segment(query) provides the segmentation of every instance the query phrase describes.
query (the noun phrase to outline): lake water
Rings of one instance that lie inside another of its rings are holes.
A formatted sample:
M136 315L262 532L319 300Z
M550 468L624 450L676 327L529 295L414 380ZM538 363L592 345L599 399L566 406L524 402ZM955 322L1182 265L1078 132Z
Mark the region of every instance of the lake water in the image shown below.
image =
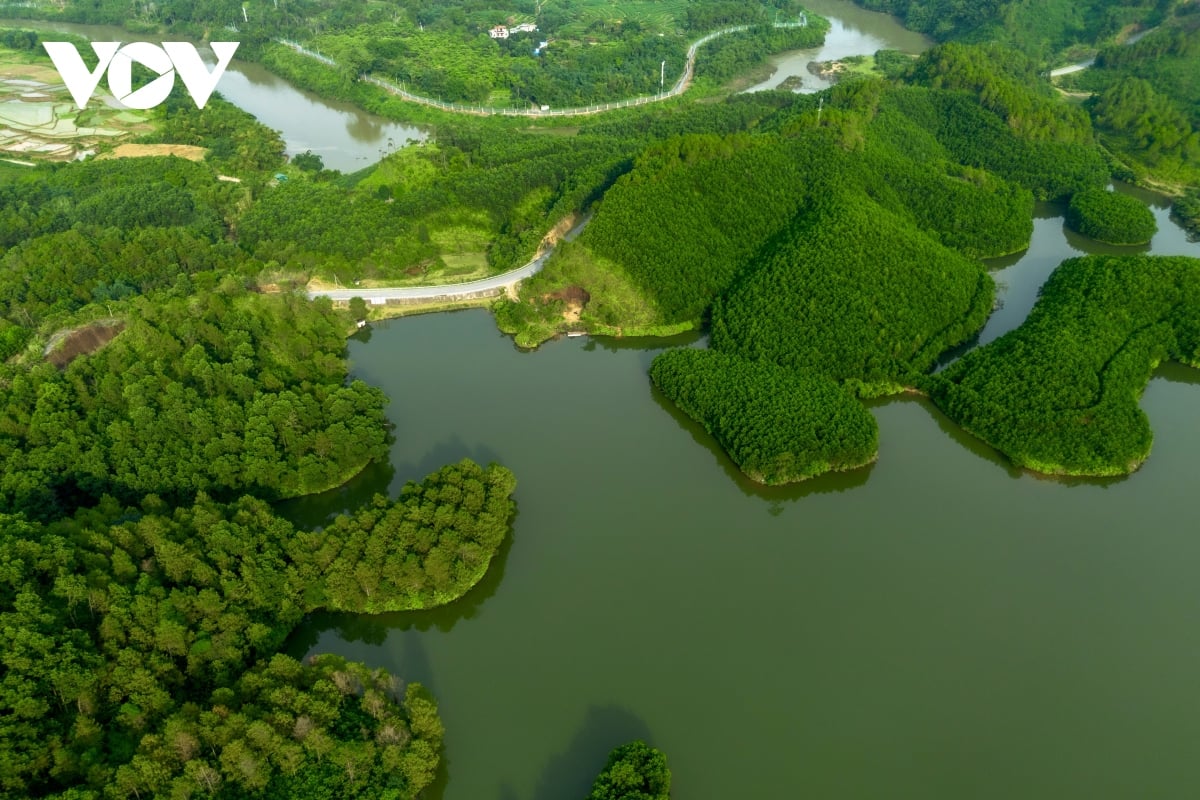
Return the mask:
M355 374L387 391L396 434L389 465L375 467L343 489L292 504L287 513L308 526L461 457L503 462L519 477L514 539L481 585L461 602L435 612L371 617L328 614L311 619L290 643L292 653L335 652L428 684L441 700L448 763L435 796L451 800L558 800L582 797L611 746L639 736L666 750L676 779L674 796L702 800L736 797L903 798L1175 798L1200 793L1200 580L1200 525L1192 508L1200 433L1200 372L1171 364L1157 371L1142 401L1157 435L1151 457L1140 471L1122 480L1056 480L1020 472L919 398L895 398L870 405L880 425L880 461L868 468L787 488L766 489L745 481L708 435L664 402L647 380L648 364L665 344L698 344L697 336L664 343L565 338L531 353L518 351L483 310L384 322L349 346ZM1078 253L1112 251L1065 232L1061 217L1040 206L1030 251L995 264L1006 302L982 334L986 341L1020 323L1053 265ZM1151 252L1200 254L1158 207L1160 228Z
M324 99L311 92L300 89L257 64L234 59L218 85L218 91L225 99L254 115L264 124L280 132L290 155L310 150L321 156L327 168L350 172L369 166L410 141L423 141L428 135L422 128L403 124L366 112L351 104ZM0 22L0 27L19 27L70 33L96 41L130 41L138 39L135 35L118 27L37 21L11 20ZM203 50L211 66L216 58Z
M311 618L288 645L293 653L336 652L423 682L437 694L446 728L446 764L434 796L450 800L565 800L582 797L611 746L640 736L667 751L677 796L694 800L741 798L970 798L974 800L1180 798L1200 794L1200 525L1191 509L1200 441L1200 372L1168 364L1157 372L1142 401L1157 436L1144 468L1124 480L1053 480L1019 472L920 398L896 398L870 404L880 426L880 460L870 468L771 490L747 482L703 430L671 408L648 383L647 365L665 345L701 344L697 337L651 342L569 339L520 353L482 310L381 323L349 343L354 373L388 392L396 439L389 459L335 492L288 504L288 515L309 526L463 456L506 464L518 475L516 533L480 586L460 602L430 613L377 616L324 615ZM238 63L220 89L255 114L277 113L291 150L314 149L334 168L355 169L406 128L299 93L280 80ZM995 263L1004 303L979 338L988 340L1021 323L1045 278L1064 257L1107 250L1065 232L1057 209L1040 206L1030 251ZM916 52L925 45L890 19L841 3L811 2L813 11L838 16L831 43L814 54L780 57L819 60L888 46ZM1149 251L1200 255L1154 202L1161 231ZM312 103L318 116L304 118L299 98ZM853 33L859 43L843 48L835 37Z
M853 55L872 54L881 49L893 49L917 55L932 45L931 40L921 34L905 29L895 17L865 10L848 0L806 0L806 7L830 20L831 28L822 47L792 51L772 57L769 62L776 69L769 79L750 87L747 92L778 88L789 76L801 76L802 82L798 92L813 93L830 87L832 82L811 74L808 69L809 64L844 58Z

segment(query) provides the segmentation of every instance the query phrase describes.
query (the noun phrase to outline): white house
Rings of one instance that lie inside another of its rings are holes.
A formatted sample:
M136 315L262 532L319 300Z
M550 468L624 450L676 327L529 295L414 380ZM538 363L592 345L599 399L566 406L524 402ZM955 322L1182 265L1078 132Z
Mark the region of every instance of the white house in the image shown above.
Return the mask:
M508 39L510 34L508 27L501 25L497 25L489 30L489 36L494 39Z

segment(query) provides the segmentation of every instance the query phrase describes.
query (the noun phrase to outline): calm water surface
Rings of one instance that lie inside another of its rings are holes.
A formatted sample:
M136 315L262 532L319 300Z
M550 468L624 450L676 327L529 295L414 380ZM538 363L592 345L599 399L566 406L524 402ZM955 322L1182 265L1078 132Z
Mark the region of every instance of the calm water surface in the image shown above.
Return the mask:
M518 475L516 535L482 585L461 602L430 614L315 617L292 640L293 653L337 652L427 683L441 700L448 766L436 795L447 800L559 800L582 797L610 747L637 736L667 750L679 798L1047 798L1181 798L1200 794L1200 528L1193 508L1200 437L1200 372L1170 365L1157 372L1142 401L1158 436L1143 469L1123 481L1053 480L1019 472L920 399L893 399L871 405L881 429L880 460L870 468L785 489L763 489L745 481L707 435L665 403L649 385L647 366L663 344L564 339L533 353L518 352L483 310L394 321L349 344L355 374L389 393L396 440L389 465L375 468L342 490L291 505L288 513L308 526L459 457L502 461ZM1030 250L1001 268L1007 300L983 334L988 339L1020 322L1053 264L1095 246L1064 233L1061 219L1042 208ZM1161 232L1152 251L1200 253L1157 208Z
M252 114L264 124L280 132L290 155L310 150L321 155L327 168L350 172L369 166L410 141L423 141L427 135L423 129L401 124L366 112L351 104L323 99L308 91L299 89L260 65L234 59L219 83L218 91L225 99ZM133 41L140 37L118 27L37 21L0 21L0 27L20 27L63 32L101 41ZM210 66L216 61L209 51L206 56Z
M809 73L808 68L810 63L844 58L852 55L873 54L880 49L893 49L915 54L921 53L933 43L921 34L905 29L894 16L865 10L848 0L809 0L804 4L812 11L828 18L832 26L822 47L798 50L780 54L769 59L775 70L769 79L746 90L755 91L777 88L789 76L801 76L803 80L799 92L813 93L830 87L833 83Z
M487 312L473 311L384 323L349 345L355 374L389 393L396 438L389 464L375 466L343 489L287 505L289 515L309 526L461 457L504 462L518 475L516 534L481 585L462 601L430 614L314 617L292 640L293 653L336 652L423 682L437 693L447 728L446 761L436 795L447 800L559 800L581 797L611 746L639 736L667 750L679 798L996 798L1182 798L1200 791L1200 525L1192 508L1200 433L1200 372L1170 365L1157 372L1142 401L1157 435L1152 455L1142 470L1122 481L1052 480L1018 472L920 399L893 399L871 405L881 429L881 459L870 468L781 490L747 483L706 434L651 389L646 368L664 344L567 339L524 354L498 333ZM283 132L291 153L312 148L333 168L355 170L414 135L413 130L309 95L250 65L235 62L220 87L228 98ZM1108 250L1064 231L1058 208L1040 207L1029 251L994 263L1004 302L978 338L983 343L1020 324L1049 272L1065 257ZM806 63L889 47L918 53L928 43L887 18L836 0L811 0L811 9L836 18L826 47L780 57L768 87L802 73L808 90L819 88ZM1151 195L1160 230L1149 252L1200 255Z

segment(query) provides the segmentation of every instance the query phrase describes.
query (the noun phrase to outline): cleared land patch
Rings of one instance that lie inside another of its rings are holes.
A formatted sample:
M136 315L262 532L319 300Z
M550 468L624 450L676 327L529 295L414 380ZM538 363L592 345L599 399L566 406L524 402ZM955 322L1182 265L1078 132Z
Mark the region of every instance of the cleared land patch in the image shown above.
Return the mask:
M138 144L126 143L117 146L111 151L97 157L98 159L111 158L123 158L165 156L176 156L196 162L203 161L208 149L199 146L178 144Z

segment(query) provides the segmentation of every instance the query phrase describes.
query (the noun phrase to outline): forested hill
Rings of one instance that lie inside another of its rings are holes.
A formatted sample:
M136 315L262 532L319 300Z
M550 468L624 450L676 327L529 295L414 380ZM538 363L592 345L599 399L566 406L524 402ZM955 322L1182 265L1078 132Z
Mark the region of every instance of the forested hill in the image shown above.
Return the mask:
M400 84L421 95L445 101L508 107L536 105L577 106L654 94L661 90L662 66L666 61L667 88L683 73L689 43L719 29L744 26L750 29L707 45L702 78L723 82L775 52L819 45L829 24L794 0L693 0L616 4L591 0L515 0L500 4L475 0L440 0L436 3L335 0L289 0L285 3L204 2L127 3L116 0L59 3L52 0L36 0L8 5L6 14L120 25L138 33L178 33L212 40L234 35L242 45L239 57L256 59L325 94L349 95L364 72ZM300 42L336 62L336 67L294 53L277 39ZM804 21L804 25L773 27L775 21Z
M569 323L602 332L661 333L710 323L715 356L689 361L669 353L656 362L651 374L664 393L709 429L748 475L770 483L796 480L873 458L874 427L868 417L861 430L845 406L852 395L877 396L920 384L940 353L981 328L992 307L993 285L978 258L1016 252L1028 244L1034 199L1063 201L1104 187L1111 174L1086 113L1062 101L1039 79L1032 59L999 46L950 43L931 50L913 63L901 85L870 79L842 83L822 97L792 97L733 133L683 133L644 148L629 170L605 193L586 232L522 289L520 302L501 305L498 321L531 344ZM789 406L817 428L764 429L754 423L762 408L779 406L783 386ZM560 321L568 298L586 297L577 324Z
M353 322L345 311L269 285L279 271L364 257L355 234L379 237L406 204L336 186L333 173L282 164L282 142L238 109L214 100L200 116L175 99L160 111L151 142L182 141L205 149L205 163L158 157L37 166L0 165L0 797L98 800L102 797L327 798L411 800L432 782L440 764L442 730L435 701L419 686L362 665L320 655L300 662L277 651L305 614L321 609L361 613L427 608L458 599L482 579L512 526L514 477L504 468L462 461L314 531L299 531L273 511L270 501L331 489L388 452L383 393L348 376L344 339ZM311 225L284 251L244 230L243 223L281 193L302 216L330 197L359 200L333 204L328 215L341 215L343 237L328 234L337 224ZM310 192L286 195L286 176Z
M18 515L0 516L0 796L29 798L157 797L414 799L433 780L440 757L442 729L434 700L419 686L331 655L299 661L276 652L304 614L322 607L360 612L420 608L460 596L478 581L508 531L513 509L511 472L463 461L408 486L395 503L378 496L373 508L320 533L299 534L264 502L247 497L225 506L202 494L174 509L152 494L129 508L109 498L90 509L51 523L33 523Z
M923 32L939 40L957 39L974 42L995 41L1043 58L1078 44L1094 44L1116 35L1129 25L1149 27L1158 24L1178 0L1042 0L1038 3L1019 0L854 0L869 9L895 14L911 29Z
M855 207L890 211L882 217L931 240L930 246L970 257L1003 255L1021 249L1028 242L1032 199L1065 199L1078 190L1104 184L1108 171L1092 140L1087 115L1005 76L993 50L950 45L919 60L913 82L931 84L898 87L871 80L840 85L826 98L796 97L773 111L765 109L751 131L731 134L687 134L649 146L606 194L580 242L589 257L626 289L584 282L596 315L583 318L605 327L697 325L716 298L767 260L791 228L811 226L806 220L835 196ZM566 287L554 263L529 285L527 304ZM642 298L636 321L604 308L617 292ZM579 278L587 269L578 257L562 264ZM524 312L512 312L505 319L518 320ZM926 73L937 73L939 80L925 80Z
M1200 184L1200 3L1190 0L1138 0L1134 2L1049 0L1035 3L1001 0L977 3L964 0L857 0L861 6L898 14L909 27L929 33L938 40L993 44L1022 53L1030 59L1017 75L1011 68L1008 77L1019 80L1026 88L1045 86L1038 73L1066 62L1094 63L1089 68L1055 79L1062 90L1091 94L1084 103L1104 146L1118 163L1120 177L1182 194L1182 186ZM1010 67L1020 63L1009 56ZM960 78L971 69L959 69ZM941 79L937 72L926 79Z
M1062 79L1063 87L1093 93L1087 104L1104 145L1126 162L1134 178L1146 175L1174 184L1200 184L1200 4L1193 3L1181 14L1132 45L1112 45L1101 50L1093 67Z

